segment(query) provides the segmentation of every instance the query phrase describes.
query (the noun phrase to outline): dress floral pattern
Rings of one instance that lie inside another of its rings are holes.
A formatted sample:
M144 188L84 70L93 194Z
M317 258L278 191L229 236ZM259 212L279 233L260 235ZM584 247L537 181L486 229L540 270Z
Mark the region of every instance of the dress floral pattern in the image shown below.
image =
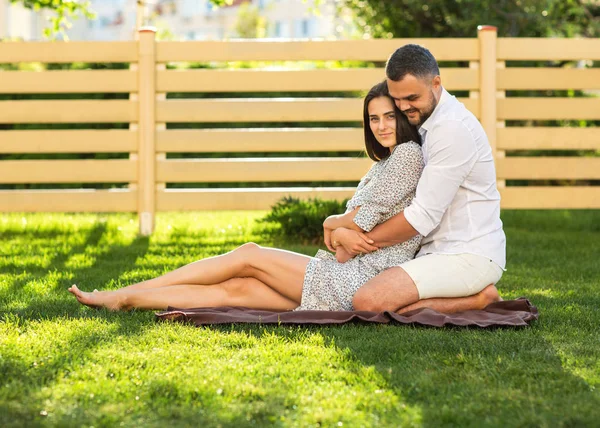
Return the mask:
M296 310L353 310L352 299L357 290L369 280L384 270L413 259L419 248L422 237L418 235L408 241L380 249L372 253L357 256L344 263L338 262L333 254L320 249L307 265L304 281L301 304ZM348 201L346 213L359 207L354 221L360 228L368 232L377 225L399 213L411 203L424 165L421 148L417 143L410 142L397 145L391 155L387 158L374 164L360 182L353 197Z

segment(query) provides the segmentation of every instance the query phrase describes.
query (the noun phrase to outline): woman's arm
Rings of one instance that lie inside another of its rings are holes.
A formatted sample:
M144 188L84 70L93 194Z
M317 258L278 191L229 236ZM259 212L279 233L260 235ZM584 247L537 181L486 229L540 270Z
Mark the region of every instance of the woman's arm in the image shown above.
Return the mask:
M365 234L353 229L343 233L341 237L344 241L344 246L353 256L359 252L365 252L366 247L363 243L371 243L373 248L380 248L403 242L415 236L418 232L407 222L402 213L398 214L386 221L381 221L396 207L400 201L415 191L423 168L423 161L421 148L415 144L406 143L397 147L380 173L374 176L370 184L368 197L353 215L352 222L369 233ZM337 239L336 235L332 234L332 239ZM351 218L348 214L346 221Z
M368 232L391 216L402 201L414 194L423 168L423 157L421 149L416 143L406 143L398 145L385 163L373 177L361 200L361 205L351 220L361 229Z
M323 227L332 230L342 227L359 231L363 231L353 220L356 214L359 210L360 206L344 214L332 215L326 218L323 224Z

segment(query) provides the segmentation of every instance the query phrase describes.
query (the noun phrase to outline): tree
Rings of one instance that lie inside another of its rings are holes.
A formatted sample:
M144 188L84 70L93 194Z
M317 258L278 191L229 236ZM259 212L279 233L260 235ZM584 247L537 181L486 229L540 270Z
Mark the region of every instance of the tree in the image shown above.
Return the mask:
M238 36L242 38L260 38L266 36L266 22L265 18L261 16L257 7L252 5L249 3L243 3L239 9L237 19L235 26L235 30Z
M425 2L421 0L343 0L342 2L354 12L356 21L361 31L373 37L385 38L400 37L474 37L476 26L481 24L497 26L499 37L546 37L555 36L572 37L578 35L588 37L598 37L600 25L600 3L594 0L431 0Z
M44 29L44 35L49 38L56 36L57 34L61 34L63 38L68 39L66 30L72 26L68 18L76 18L82 16L88 19L95 19L95 14L90 8L90 1L68 0L10 0L11 3L18 3L27 8L37 11L44 9L53 11L56 14L50 18L50 26Z

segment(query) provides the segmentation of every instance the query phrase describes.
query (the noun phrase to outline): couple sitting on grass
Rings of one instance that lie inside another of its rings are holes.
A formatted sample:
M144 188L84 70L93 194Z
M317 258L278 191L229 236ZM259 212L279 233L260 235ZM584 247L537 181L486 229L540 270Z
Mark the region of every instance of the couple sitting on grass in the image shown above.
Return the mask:
M248 243L226 254L197 261L161 276L114 291L83 292L74 285L69 289L81 304L118 310L135 308L152 309L236 306L276 311L303 310L349 311L353 310L406 312L425 307L444 313L481 309L500 299L495 284L501 278L505 264L505 238L500 217L500 202L492 153L485 132L475 116L443 88L436 60L428 50L416 45L407 45L394 52L386 64L387 80L371 88L364 101L364 129L366 152L375 163L359 184L343 215L330 216L324 222L325 246L335 254L320 250L314 257Z

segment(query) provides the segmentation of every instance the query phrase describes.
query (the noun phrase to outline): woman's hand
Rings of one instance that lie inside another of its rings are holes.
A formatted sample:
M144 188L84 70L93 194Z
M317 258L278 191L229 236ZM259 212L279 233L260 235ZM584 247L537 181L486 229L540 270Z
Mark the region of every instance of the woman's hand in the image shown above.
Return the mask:
M326 246L330 251L335 252L336 250L335 246L331 243L331 234L336 228L336 221L335 216L330 216L325 219L323 226L324 242Z
M335 252L337 250L336 249L332 244L331 239L331 235L333 231L333 230L326 228L324 228L324 242L326 246L331 252Z
M339 246L336 251L335 256L337 261L341 263L344 263L349 260L353 258L353 256L346 252L346 250L341 246Z
M341 245L347 253L352 257L356 255L370 253L379 249L373 245L373 240L367 237L364 233L344 228L338 228L331 232L330 237L331 245L334 249Z
M333 245L331 237L331 233L336 229L341 228L345 228L358 231L359 232L363 232L361 228L355 224L353 220L360 207L358 207L351 211L345 214L333 215L326 218L323 224L324 236L324 242L327 247L330 251L335 252L337 245Z

